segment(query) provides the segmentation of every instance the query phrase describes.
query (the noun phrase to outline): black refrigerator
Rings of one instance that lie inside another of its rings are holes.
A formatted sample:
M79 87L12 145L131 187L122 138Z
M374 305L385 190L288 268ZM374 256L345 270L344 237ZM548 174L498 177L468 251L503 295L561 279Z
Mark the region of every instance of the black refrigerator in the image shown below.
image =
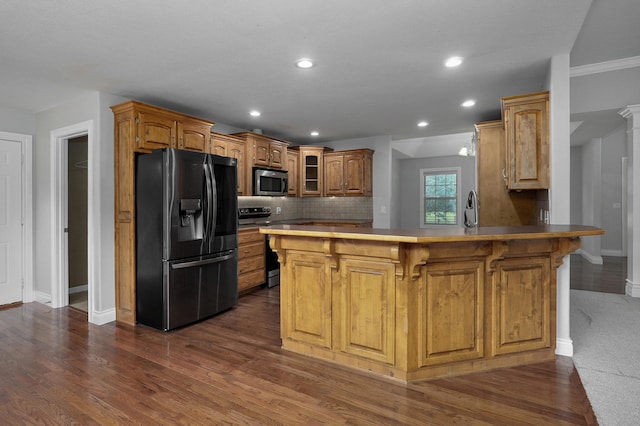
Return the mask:
M167 148L136 156L136 318L139 323L166 331L192 323L236 306L238 296L237 279L237 159L214 155Z

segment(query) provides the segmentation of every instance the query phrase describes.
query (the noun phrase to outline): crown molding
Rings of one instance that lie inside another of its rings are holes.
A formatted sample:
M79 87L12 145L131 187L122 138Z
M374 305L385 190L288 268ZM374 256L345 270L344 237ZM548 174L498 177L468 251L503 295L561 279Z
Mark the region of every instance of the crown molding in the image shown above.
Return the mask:
M640 56L635 56L621 59L585 65L581 66L571 67L569 73L570 77L576 77L600 73L613 71L636 67L640 67Z

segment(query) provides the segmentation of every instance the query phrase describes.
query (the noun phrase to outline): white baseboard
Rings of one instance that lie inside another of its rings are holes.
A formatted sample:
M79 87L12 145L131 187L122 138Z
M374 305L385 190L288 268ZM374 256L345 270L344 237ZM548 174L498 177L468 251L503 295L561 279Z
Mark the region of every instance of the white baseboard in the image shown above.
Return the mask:
M42 304L46 304L50 305L52 300L51 295L37 291L34 291L34 301Z
M88 291L88 285L81 285L79 286L69 287L69 291L68 289L69 294L80 293L78 292Z
M625 289L625 293L627 296L636 297L640 297L640 283L634 283L630 281L627 278L626 283Z
M114 308L99 312L94 311L93 314L89 320L90 323L98 325L101 325L116 321L116 312L115 308Z
M605 256L620 257L625 257L623 254L622 250L615 250L605 249L601 249L601 255Z
M555 351L556 355L559 355L571 357L573 356L573 343L571 339L557 338L556 343L556 349Z
M592 264L596 264L600 265L604 263L603 262L602 256L590 254L583 250L580 250L579 254L589 262Z

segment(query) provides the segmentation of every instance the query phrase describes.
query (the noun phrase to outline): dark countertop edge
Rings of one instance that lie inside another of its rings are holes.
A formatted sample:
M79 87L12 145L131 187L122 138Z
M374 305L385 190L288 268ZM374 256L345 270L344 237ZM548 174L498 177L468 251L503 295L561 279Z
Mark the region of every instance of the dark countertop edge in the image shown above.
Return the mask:
M398 229L356 228L349 228L324 226L286 225L273 225L266 227L259 227L262 234L304 236L323 238L333 238L414 243L455 242L472 241L521 240L529 239L578 237L604 234L604 230L596 227L580 225L551 225L508 227L482 227L474 229L467 229L458 227L447 229L416 229L412 230Z

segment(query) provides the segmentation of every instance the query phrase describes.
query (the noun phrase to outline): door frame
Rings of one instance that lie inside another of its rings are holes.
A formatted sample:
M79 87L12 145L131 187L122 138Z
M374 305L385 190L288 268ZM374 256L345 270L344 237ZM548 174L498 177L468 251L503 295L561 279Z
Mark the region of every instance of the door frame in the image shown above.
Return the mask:
M24 303L32 302L35 298L33 276L34 278L33 253L33 185L32 181L33 171L32 164L33 160L32 155L32 135L13 133L0 131L0 138L20 143L22 160L21 169L22 189L21 187L22 229L22 276L23 280L22 299Z
M96 174L96 166L93 158L94 144L94 120L90 120L54 130L50 132L51 168L51 204L52 208L51 221L51 279L51 301L52 307L57 308L68 305L69 298L68 253L68 232L64 232L68 225L68 160L67 156L68 148L68 140L87 135L87 159L88 163L87 184L88 191L87 200L88 219L87 224L87 246L88 272L87 276L88 298L88 321L93 322L97 285L95 254L95 237L96 211L94 204L97 198L93 191L93 187Z

